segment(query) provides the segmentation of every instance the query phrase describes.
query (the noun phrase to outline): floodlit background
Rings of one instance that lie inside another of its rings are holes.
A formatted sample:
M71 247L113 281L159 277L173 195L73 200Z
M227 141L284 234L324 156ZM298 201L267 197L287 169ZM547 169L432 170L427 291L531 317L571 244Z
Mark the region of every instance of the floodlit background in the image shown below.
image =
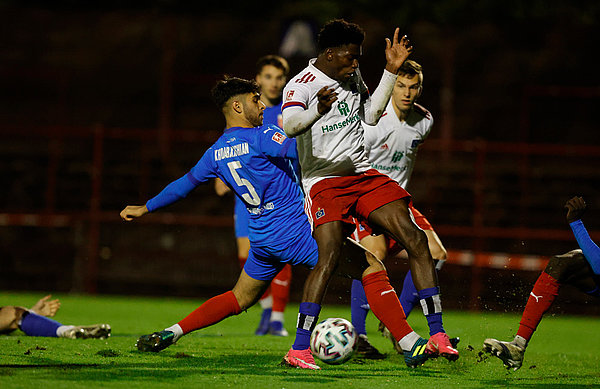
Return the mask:
M231 288L239 272L233 232L232 198L217 198L210 184L199 188L183 202L131 224L121 223L118 213L126 204L142 204L192 167L223 129L224 121L208 97L211 86L224 74L253 78L257 58L274 52L289 58L292 76L314 55L314 36L324 21L339 17L358 23L367 31L360 68L371 90L375 89L385 63L384 40L398 25L416 47L412 58L424 66L424 92L419 102L431 111L436 122L429 140L422 146L409 191L413 194L415 205L429 218L451 255L440 276L445 308L519 311L546 258L578 247L564 218L563 204L574 195L583 195L590 207L584 221L595 242L600 241L600 139L597 116L600 106L600 78L595 54L600 46L600 3L591 1L395 1L333 1L193 2L163 0L142 2L0 1L0 288L11 290L206 297ZM552 310L600 314L597 303L574 290L566 288ZM328 302L348 303L350 281L335 279L328 292ZM298 301L306 270L295 270L291 301ZM393 278L403 279L405 263L387 263Z

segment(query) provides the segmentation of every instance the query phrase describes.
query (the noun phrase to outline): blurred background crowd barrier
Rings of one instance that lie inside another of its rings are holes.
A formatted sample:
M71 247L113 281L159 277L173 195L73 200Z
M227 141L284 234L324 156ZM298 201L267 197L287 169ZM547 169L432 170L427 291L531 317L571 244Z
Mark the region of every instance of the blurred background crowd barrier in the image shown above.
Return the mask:
M0 180L0 285L2 289L205 297L231 288L239 272L233 232L232 197L218 198L209 184L197 189L183 202L132 223L122 223L118 213L126 204L141 204L192 167L221 132L225 122L208 97L211 86L224 74L253 77L256 58L269 53L285 53L295 75L314 54L314 34L325 21L338 16L358 23L367 31L360 67L370 89L375 89L384 65L384 39L399 25L415 45L413 58L424 66L424 92L419 101L435 116L434 130L420 150L410 189L416 207L428 217L449 251L449 260L440 276L447 308L518 310L548 257L577 247L564 217L563 203L574 195L583 195L590 207L584 221L594 240L600 241L600 143L597 115L600 104L600 78L590 55L600 47L598 3L589 2L512 1L512 7L483 2L476 6L447 0L421 5L372 1L343 2L317 1L247 4L226 11L217 5L191 6L179 1L159 1L128 7L107 3L0 2ZM597 303L567 287L554 310L600 314ZM337 278L330 287L329 302L348 302L350 281ZM295 270L291 301L299 301L305 270ZM407 265L401 262L386 265L401 281Z

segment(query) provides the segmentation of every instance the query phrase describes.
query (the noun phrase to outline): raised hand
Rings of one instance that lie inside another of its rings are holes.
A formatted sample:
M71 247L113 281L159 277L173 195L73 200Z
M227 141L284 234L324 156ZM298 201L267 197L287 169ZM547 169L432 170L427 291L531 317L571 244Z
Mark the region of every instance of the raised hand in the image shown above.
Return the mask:
M400 67L408 57L412 53L413 49L407 36L405 35L399 41L399 28L396 28L394 34L392 42L389 38L386 38L386 46L385 53L387 62L386 69L392 73L397 74Z
M39 300L31 309L35 313L42 316L49 317L53 317L59 309L61 304L58 299L50 300L51 295L47 295Z
M564 206L567 211L566 218L568 223L571 223L577 220L581 219L586 209L586 204L582 197L578 197L576 196L566 202L565 206Z
M147 210L146 205L138 206L134 206L130 205L126 207L120 212L120 217L125 221L131 221L135 218L140 217L147 213L149 211Z

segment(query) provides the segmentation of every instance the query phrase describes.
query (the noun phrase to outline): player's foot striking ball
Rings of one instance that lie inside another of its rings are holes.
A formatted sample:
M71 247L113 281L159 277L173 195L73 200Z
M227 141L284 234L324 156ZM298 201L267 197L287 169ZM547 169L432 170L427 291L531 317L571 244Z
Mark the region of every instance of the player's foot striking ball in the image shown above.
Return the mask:
M151 334L141 336L136 343L136 346L139 351L148 352L158 352L166 348L175 343L174 340L174 332L164 330L159 332L155 332Z
M516 371L522 366L525 350L514 342L509 342L499 341L493 338L489 338L484 341L483 347L484 351L490 353L503 361L505 367L512 368Z

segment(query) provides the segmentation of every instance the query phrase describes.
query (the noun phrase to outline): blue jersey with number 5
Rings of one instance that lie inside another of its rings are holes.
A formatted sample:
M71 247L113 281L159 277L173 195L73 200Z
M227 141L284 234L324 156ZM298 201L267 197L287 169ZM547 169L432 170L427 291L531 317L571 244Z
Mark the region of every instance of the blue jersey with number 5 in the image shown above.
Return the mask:
M147 202L147 208L151 211L176 201L183 197L199 184L217 176L226 183L245 204L249 213L249 241L256 246L268 245L272 248L286 248L290 243L290 236L300 233L310 233L310 226L303 209L303 196L291 162L297 160L296 141L286 137L281 129L272 125L253 128L227 128L224 133L205 153L195 166L183 177L169 185L158 195Z

